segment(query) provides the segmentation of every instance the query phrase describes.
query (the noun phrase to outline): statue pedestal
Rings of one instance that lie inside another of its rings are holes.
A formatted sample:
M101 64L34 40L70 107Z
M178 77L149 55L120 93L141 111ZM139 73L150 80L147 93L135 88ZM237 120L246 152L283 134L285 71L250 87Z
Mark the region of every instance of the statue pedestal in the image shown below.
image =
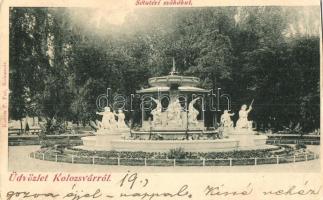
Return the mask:
M237 139L239 142L239 147L250 147L261 146L266 145L267 136L263 135L255 135L255 131L248 129L234 129L229 136L229 137L233 139Z
M237 139L239 141L238 146L241 147L248 147L255 146L254 139L253 140L253 135L247 134L231 134L230 137L232 139Z
M233 127L220 127L222 130L223 137L231 137L229 136L233 133L234 129Z
M112 148L111 147L111 141L115 140L119 140L123 138L123 137L127 137L130 133L130 132L129 128L123 128L125 129L120 129L112 130L102 129L98 130L95 134L95 136L92 136L82 137L83 145L89 147L104 147L108 149Z

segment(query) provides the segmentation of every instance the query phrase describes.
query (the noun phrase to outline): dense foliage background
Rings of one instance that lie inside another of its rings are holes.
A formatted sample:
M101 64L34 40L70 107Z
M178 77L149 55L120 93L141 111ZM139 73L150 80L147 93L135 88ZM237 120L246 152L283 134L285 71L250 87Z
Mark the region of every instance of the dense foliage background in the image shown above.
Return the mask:
M304 132L319 128L320 111L319 82L320 59L319 42L319 7L217 7L215 8L160 8L138 9L128 13L122 23L114 24L105 18L109 13L101 10L85 8L14 8L10 9L10 118L18 120L25 116L40 116L49 121L55 118L62 121L87 122L95 118L96 106L95 102L98 95L106 93L106 88L111 88L112 95L121 94L128 96L142 87L146 87L148 78L169 73L172 63L172 56L176 61L177 70L182 74L201 77L201 87L215 90L219 88L226 93L231 95L233 112L237 112L242 104L248 104L254 99L254 110L250 117L257 122L259 127L280 130L285 126L292 127L299 123ZM127 112L127 119L140 120L140 115ZM212 117L212 113L206 116Z

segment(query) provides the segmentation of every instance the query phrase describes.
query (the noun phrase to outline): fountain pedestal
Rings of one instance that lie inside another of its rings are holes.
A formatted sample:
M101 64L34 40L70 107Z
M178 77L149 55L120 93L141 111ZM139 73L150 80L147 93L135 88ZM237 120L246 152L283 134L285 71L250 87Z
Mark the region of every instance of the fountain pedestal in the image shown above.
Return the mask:
M129 135L130 130L127 128L123 129L119 129L112 131L108 131L104 129L98 130L95 135L96 136L91 136L83 137L81 138L84 146L93 147L106 147L104 148L108 150L112 150L111 147L111 141L118 140L119 140L128 136L126 135Z
M239 142L238 146L241 147L251 147L262 146L266 145L267 136L263 135L257 135L255 134L256 132L252 130L248 129L233 129L233 130L230 134L230 138L235 139L237 139Z

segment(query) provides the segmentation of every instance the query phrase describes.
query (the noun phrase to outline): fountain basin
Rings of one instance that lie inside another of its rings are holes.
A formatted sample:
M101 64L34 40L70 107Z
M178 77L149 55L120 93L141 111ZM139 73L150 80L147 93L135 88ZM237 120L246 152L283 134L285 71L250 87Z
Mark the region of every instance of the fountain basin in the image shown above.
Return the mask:
M85 137L82 138L84 145L77 147L85 150L102 151L130 151L135 152L139 151L146 152L168 152L170 149L183 148L184 151L189 152L224 152L238 150L252 150L272 148L273 146L265 144L267 136L257 135L240 135L235 138L216 139L214 140L210 139L202 140L146 140L120 139L122 135L114 134L108 135L101 135Z
M181 140L186 138L188 136L186 135L193 136L193 135L200 136L209 136L217 134L218 132L214 130L207 131L203 130L188 130L187 132L182 130L168 130L164 129L166 130L161 130L141 131L131 131L132 134L134 138L138 138L142 140L148 140L153 137L157 136L161 136L164 140Z
M238 141L234 139L208 140L121 140L123 139L115 140L111 140L103 146L99 143L95 143L89 140L90 137L86 137L83 143L85 145L77 147L86 150L91 150L112 151L110 150L119 151L130 151L135 152L139 151L148 152L167 152L171 149L182 148L187 152L222 152L236 150L238 146ZM107 142L109 137L106 137L105 139L92 136L93 139L101 139L102 144L103 141Z
M167 152L171 149L182 148L187 152L212 152L229 151L234 149L238 146L238 141L233 139L224 139L222 140L168 140L170 141L164 140L117 140L111 141L111 145L113 150L120 151L134 151L155 152Z
M169 76L156 77L150 78L148 81L151 86L169 86L173 84L181 85L186 86L195 86L199 84L200 80L199 78L195 77L184 76L172 75L167 75Z

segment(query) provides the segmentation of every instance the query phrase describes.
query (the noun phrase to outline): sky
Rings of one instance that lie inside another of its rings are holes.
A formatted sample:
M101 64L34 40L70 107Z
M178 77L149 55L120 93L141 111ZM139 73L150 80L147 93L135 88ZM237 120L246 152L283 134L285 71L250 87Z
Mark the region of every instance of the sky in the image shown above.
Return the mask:
M70 8L68 9L71 15L72 20L84 28L90 31L105 31L109 32L110 30L119 29L127 30L127 27L136 28L144 25L148 23L150 19L142 21L142 17L139 15L144 15L150 12L163 12L168 13L169 8L136 8L128 4L120 3L116 3L111 6L107 7L87 8ZM288 27L288 32L286 36L289 36L296 33L296 30L303 34L318 35L320 28L320 11L319 6L310 6L306 7L284 7L287 11L287 16L290 22ZM235 17L236 21L239 21L239 12ZM167 20L172 20L170 16ZM141 21L135 19L139 17Z

